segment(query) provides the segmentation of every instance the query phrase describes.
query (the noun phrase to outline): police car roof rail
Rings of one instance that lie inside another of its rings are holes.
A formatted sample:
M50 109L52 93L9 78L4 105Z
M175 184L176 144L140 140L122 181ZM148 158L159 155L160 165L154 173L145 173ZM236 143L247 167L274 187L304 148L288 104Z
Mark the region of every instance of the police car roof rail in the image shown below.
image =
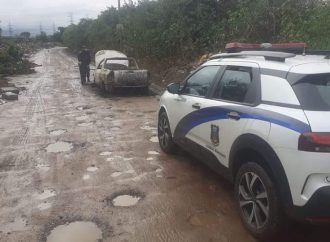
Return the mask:
M210 57L211 60L216 59L235 58L245 57L254 56L264 57L266 61L267 60L273 61L284 62L288 58L292 58L296 56L295 54L291 53L280 52L270 51L240 51L242 52L232 53L223 53L214 55Z

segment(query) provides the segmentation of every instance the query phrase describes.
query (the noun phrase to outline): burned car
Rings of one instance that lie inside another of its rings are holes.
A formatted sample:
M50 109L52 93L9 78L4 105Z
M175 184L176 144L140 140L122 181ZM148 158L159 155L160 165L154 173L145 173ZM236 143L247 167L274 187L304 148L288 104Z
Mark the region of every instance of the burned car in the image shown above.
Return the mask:
M117 88L141 88L147 93L149 89L149 83L150 75L148 71L140 69L139 68L135 59L127 56L120 52L112 50L103 50L96 53L95 57L95 61L96 67L94 74L94 82L103 90L107 92L113 93Z

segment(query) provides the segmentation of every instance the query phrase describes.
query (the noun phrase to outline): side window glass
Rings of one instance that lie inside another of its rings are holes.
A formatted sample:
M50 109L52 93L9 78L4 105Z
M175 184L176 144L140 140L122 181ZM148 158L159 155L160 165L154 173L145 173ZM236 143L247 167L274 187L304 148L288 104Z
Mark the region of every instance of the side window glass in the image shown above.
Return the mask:
M228 67L225 71L223 76L214 94L214 98L236 102L244 102L249 88L251 84L252 80L252 69L244 67Z
M101 69L104 62L104 60L102 60L99 64L97 68L97 69Z
M206 66L197 72L187 80L184 88L182 92L182 94L186 94L191 95L205 97L213 82L220 68L220 66Z

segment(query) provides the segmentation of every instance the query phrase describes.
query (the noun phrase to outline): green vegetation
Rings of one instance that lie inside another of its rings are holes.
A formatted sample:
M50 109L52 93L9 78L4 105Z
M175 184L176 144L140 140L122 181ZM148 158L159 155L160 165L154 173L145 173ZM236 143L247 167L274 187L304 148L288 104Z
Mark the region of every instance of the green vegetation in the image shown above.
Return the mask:
M247 42L273 42L306 41L312 48L323 49L330 49L330 13L330 6L323 0L208 0L201 1L197 0L163 0L153 1L143 0L136 6L129 4L118 10L112 7L101 13L96 20L82 19L79 24L69 26L63 34L64 44L74 51L79 50L83 44L94 50L103 49L118 49L135 56L142 58L170 59L175 58L190 58L208 52L217 52L223 49L226 42L238 41Z
M33 72L31 64L28 60L24 58L24 53L23 48L12 40L4 40L4 39L0 37L0 76L6 75L19 74L26 74L31 73Z

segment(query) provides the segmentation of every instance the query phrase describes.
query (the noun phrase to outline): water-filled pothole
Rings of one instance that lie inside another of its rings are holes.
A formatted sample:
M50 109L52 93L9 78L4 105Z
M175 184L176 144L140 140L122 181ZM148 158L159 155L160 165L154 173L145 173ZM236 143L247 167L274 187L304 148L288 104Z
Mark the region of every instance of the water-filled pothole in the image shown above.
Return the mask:
M63 129L60 129L56 130L52 130L50 133L50 135L56 136L66 133L64 132L68 132L67 131Z
M110 199L111 205L115 207L131 207L136 205L144 196L144 195L137 191L122 191L124 192L115 193Z
M82 116L76 117L77 122L78 121L83 121L88 119L88 116L84 115L86 116Z
M56 196L56 191L52 189L48 189L44 190L41 194L40 192L37 196L37 198L40 200L44 200L49 198L52 197Z
M103 238L101 229L94 223L93 222L81 221L75 221L77 222L68 223L63 225L59 225L59 226L53 229L47 238L46 242L55 242L66 241L71 242L75 241L84 242L97 242L102 240Z
M67 152L73 149L73 144L69 142L60 141L55 143L50 144L46 147L46 151L49 153L56 153L63 152Z
M91 166L86 169L88 172L95 172L99 169L94 165Z
M160 153L156 151L148 151L148 154L151 155L160 155Z

